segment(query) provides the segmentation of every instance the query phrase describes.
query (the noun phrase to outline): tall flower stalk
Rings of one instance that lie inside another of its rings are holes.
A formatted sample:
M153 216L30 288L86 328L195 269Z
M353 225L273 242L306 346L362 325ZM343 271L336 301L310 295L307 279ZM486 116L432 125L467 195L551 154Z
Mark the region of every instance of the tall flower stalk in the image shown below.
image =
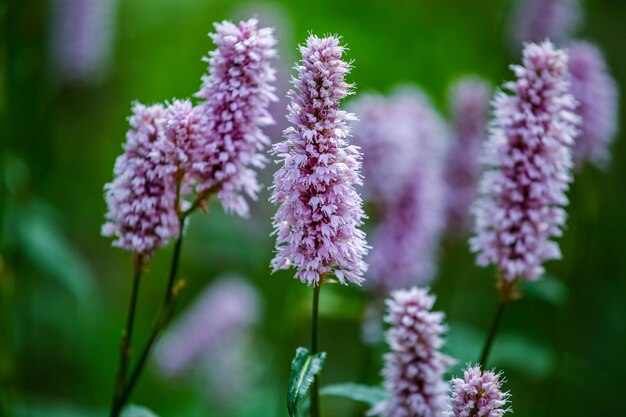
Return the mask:
M116 162L113 181L105 187L108 210L101 234L115 238L113 245L131 251L136 262L126 330L123 334L119 368L111 408L111 417L118 416L141 375L154 343L173 316L180 288L185 284L177 279L186 220L192 212L204 206L212 195L217 194L226 210L242 215L247 214L247 204L239 193L243 191L253 198L259 187L254 169L264 166L264 157L259 153L269 141L260 129L273 122L266 108L273 99L274 72L269 62L275 55L272 29L258 29L255 19L234 24L226 21L216 25L216 33L211 35L218 48L209 55L211 67L198 96L207 99L196 107L188 100L176 100L165 107L159 104L148 107L136 103L123 153ZM130 373L131 339L141 271L156 249L164 247L171 239L175 240L165 296L151 333Z
M295 276L303 282L314 287L312 314L312 354L317 354L317 327L319 294L321 285L333 276L343 284L361 284L366 267L363 258L367 251L364 232L360 228L364 216L361 198L354 187L361 183L360 171L361 157L358 149L347 141L350 132L347 122L357 119L353 114L340 110L340 101L352 92L352 86L344 80L350 69L350 64L341 59L346 49L335 36L320 38L312 34L300 48L302 59L295 67L299 75L291 81L295 89L289 92L288 120L293 125L284 131L284 141L273 146L273 153L282 165L275 174L271 202L280 204L273 221L276 237L276 255L272 262L273 271L295 267ZM311 397L311 410L314 417L319 415L316 375Z
M496 95L493 105L495 115L483 155L485 171L480 185L480 194L473 208L475 219L475 234L470 240L471 250L476 253L478 265L495 265L498 275L501 303L481 358L481 364L485 366L491 346L506 304L516 296L516 282L537 280L544 271L543 262L561 257L559 245L551 239L561 236L566 217L565 206L569 203L566 195L572 176L572 149L579 119L574 112L576 101L569 92L568 71L568 56L564 51L556 48L548 40L540 44L528 44L523 50L523 66L511 66L518 80L504 84L511 94L501 92Z

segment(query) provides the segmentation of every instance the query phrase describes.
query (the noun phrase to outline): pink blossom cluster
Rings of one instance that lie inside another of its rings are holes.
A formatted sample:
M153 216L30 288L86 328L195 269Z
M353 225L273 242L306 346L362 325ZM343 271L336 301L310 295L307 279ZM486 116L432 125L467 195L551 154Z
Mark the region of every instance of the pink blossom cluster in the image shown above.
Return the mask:
M272 29L257 29L257 21L253 19L235 25L227 21L216 25L217 33L212 36L218 47L209 60L211 69L198 96L207 99L196 107L188 100L174 100L165 107L159 104L152 106L135 105L124 153L116 162L113 182L106 185L107 221L102 230L103 235L117 237L113 244L134 252L151 256L153 251L167 243L169 238L178 237L181 213L189 207L188 197L193 196L199 204L212 193L217 193L225 209L243 216L247 214L248 207L240 191L254 197L260 187L254 169L264 166L264 157L259 153L269 141L260 129L273 121L266 108L274 98L271 83L275 77L268 61L275 56Z
M115 180L105 186L105 197L108 207L105 223L102 228L102 235L115 238L113 245L148 257L152 256L154 250L163 246L172 238L179 235L179 222L177 208L176 184L173 176L164 175L160 155L162 143L159 125L166 109L160 104L148 106L136 102L133 106L133 114L129 120L131 128L127 133L124 153L117 158L114 169Z
M345 49L337 37L320 38L312 34L300 48L302 59L296 66L298 76L292 80L295 90L290 91L291 102L288 108L288 119L292 125L284 131L284 141L273 146L273 154L277 156L282 165L275 174L271 202L280 204L273 221L277 238L276 255L272 262L273 271L296 267L296 277L308 284L319 285L321 277L332 274L342 283L360 284L366 268L363 258L367 251L364 232L360 228L364 216L361 198L354 187L361 184L360 172L361 158L358 148L348 143L349 129L347 122L356 119L355 115L340 110L340 101L351 93L352 86L344 80L351 66L342 59Z
M235 25L227 20L215 25L216 33L210 35L218 49L211 52L206 60L210 64L209 74L203 77L203 83L196 96L205 100L199 105L206 118L210 145L203 156L205 165L197 191L216 190L225 210L243 216L248 214L249 208L243 194L255 200L260 187L255 169L265 167L266 159L261 152L271 142L261 129L275 122L268 111L269 104L276 99L272 83L275 79L275 71L269 63L276 56L275 41L272 28L257 28L257 19L251 19Z
M462 378L456 378L452 379L451 384L450 414L455 417L501 417L506 413L511 411L510 407L504 408L509 401L509 393L502 391L501 385L503 381L501 373L496 373L492 371L482 371L479 366L470 366L465 369Z
M440 352L444 344L443 334L448 330L444 322L444 313L431 311L436 298L425 289L415 288L394 291L386 302L387 310L385 321L391 326L385 335L391 351L385 355L385 366L383 370L384 386L389 392L389 398L373 407L368 414L388 417L433 417L442 415L448 403L448 385L444 379L444 375L455 360Z
M577 102L569 92L568 55L547 41L540 44L528 44L523 51L523 66L511 66L518 80L504 84L511 94L499 93L492 104L495 113L484 155L485 170L480 187L480 195L473 209L475 217L475 236L470 239L471 250L477 253L479 265L494 264L505 280L535 280L542 274L544 261L561 258L559 245L550 238L559 237L566 217L564 207L568 202L566 195L571 180L572 150L579 120L574 111Z

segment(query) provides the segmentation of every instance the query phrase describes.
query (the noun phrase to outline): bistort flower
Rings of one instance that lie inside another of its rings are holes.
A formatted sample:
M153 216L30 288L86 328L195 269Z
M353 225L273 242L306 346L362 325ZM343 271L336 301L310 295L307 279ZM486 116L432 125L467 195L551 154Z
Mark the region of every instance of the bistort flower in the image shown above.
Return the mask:
M568 47L571 90L579 104L576 110L582 120L580 136L576 138L574 149L574 160L579 165L588 161L601 168L605 166L610 159L610 145L617 131L618 108L618 89L615 81L608 71L602 52L594 45L588 42L575 42Z
M337 37L320 38L312 34L300 49L302 60L296 67L299 76L291 81L296 89L289 92L291 102L288 109L288 119L293 125L284 131L285 140L275 145L272 151L283 165L275 174L271 201L280 205L273 219L277 237L276 255L272 262L273 271L295 267L297 279L309 284L318 285L322 276L333 274L343 283L360 283L366 267L363 257L367 251L364 232L360 228L364 216L361 198L354 187L361 184L360 172L361 158L358 148L348 143L349 130L347 122L356 119L355 115L339 109L341 100L351 93L352 86L344 80L351 66L341 59L345 50Z
M385 366L383 370L384 385L389 392L388 399L374 406L368 414L388 417L433 417L442 415L447 405L448 385L444 379L444 375L453 363L453 359L439 351L444 343L443 335L447 329L444 323L444 313L431 311L436 299L425 289L415 287L409 290L398 290L392 293L390 298L386 302L388 311L384 321L391 325L385 336L392 351L385 355Z
M510 407L505 408L510 396L508 392L503 392L501 388L502 381L502 374L491 371L481 371L480 366L468 366L464 371L463 378L456 378L452 379L451 384L450 415L457 417L501 417L506 413L512 411Z
M355 142L362 147L364 155L365 193L377 212L377 224L373 231L372 240L373 248L368 258L370 276L377 287L384 290L403 288L428 283L436 273L435 259L445 221L445 208L444 157L449 134L445 123L434 109L427 96L416 88L402 87L393 92L389 98L370 95L356 101L351 107L363 117L355 129Z
M481 172L480 161L480 151L486 135L491 87L484 81L475 77L466 77L456 82L450 90L449 99L449 105L453 126L453 140L450 146L445 166L445 177L448 189L447 193L448 227L452 232L463 233L467 231L471 224L471 217L468 209L478 193L478 184Z
M192 193L202 179L209 165L205 158L206 154L215 148L215 144L211 142L207 126L207 121L204 113L199 106L193 106L190 100L173 100L166 108L160 125L163 144L159 148L161 152L161 163L166 173L173 175L180 184L180 194L185 195Z
M124 153L117 158L114 169L115 178L112 182L105 185L105 197L107 204L106 222L102 228L102 235L116 238L112 245L150 257L155 249L162 247L171 239L179 235L179 222L177 208L176 182L173 176L166 174L162 164L163 144L159 127L165 112L163 106L159 104L150 106L134 103L133 114L129 120L131 128L127 133Z
M523 66L511 66L518 79L505 85L512 95L499 92L494 100L493 107L495 115L485 149L484 161L485 169L480 187L480 194L473 209L475 217L475 235L470 241L471 250L477 253L479 265L494 264L504 279L511 281L516 279L533 280L543 274L543 261L560 258L561 254L558 244L550 239L560 236L566 217L564 207L568 202L566 195L571 180L572 150L579 120L574 111L577 102L569 92L567 54L547 41L541 44L528 44L523 51Z
M255 200L260 187L255 169L265 167L266 159L261 152L271 142L263 132L262 127L272 124L273 120L268 111L269 104L276 99L272 83L275 79L274 69L269 64L276 54L274 47L276 42L271 28L257 28L257 20L252 19L236 24L226 21L215 25L216 33L210 35L217 47L206 60L210 64L209 74L203 77L203 84L196 96L205 100L200 106L206 117L211 147L207 149L203 159L206 165L202 171L198 192L217 192L225 210L243 216L248 214L249 208L243 194Z

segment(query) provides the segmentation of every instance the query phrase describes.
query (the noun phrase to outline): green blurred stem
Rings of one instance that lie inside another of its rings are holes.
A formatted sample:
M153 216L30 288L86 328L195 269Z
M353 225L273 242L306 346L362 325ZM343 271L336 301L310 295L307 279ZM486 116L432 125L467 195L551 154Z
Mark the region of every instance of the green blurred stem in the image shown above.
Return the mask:
M154 343L162 331L168 324L173 314L176 305L177 297L180 287L176 285L176 281L183 238L183 230L186 217L189 213L186 213L180 216L180 222L179 235L176 241L173 253L167 288L164 299L156 320L151 334L128 381L123 390L117 403L111 412L111 417L117 417L128 400L144 368Z
M318 352L318 322L319 298L322 282L323 284L323 277L321 277L318 285L314 285L313 293L312 314L311 350L311 354L314 355ZM319 385L318 376L316 375L313 382L311 393L311 417L319 417Z
M483 349L479 363L482 365L482 370L486 369L487 365L488 358L497 332L499 328L508 301L500 301L496 314L495 318L490 329L488 336Z
M499 278L498 287L500 291L500 300L497 311L488 334L479 362L479 363L484 371L487 367L487 363L496 335L498 331L507 306L511 300L513 300L516 296L516 280L509 281Z
M138 297L140 280L143 266L143 259L141 255L135 253L133 261L133 265L134 271L127 318L126 326L122 334L120 350L120 357L113 396L111 410L111 417L117 416L116 411L120 405L119 405L123 391L129 362L132 351L132 339L137 301Z

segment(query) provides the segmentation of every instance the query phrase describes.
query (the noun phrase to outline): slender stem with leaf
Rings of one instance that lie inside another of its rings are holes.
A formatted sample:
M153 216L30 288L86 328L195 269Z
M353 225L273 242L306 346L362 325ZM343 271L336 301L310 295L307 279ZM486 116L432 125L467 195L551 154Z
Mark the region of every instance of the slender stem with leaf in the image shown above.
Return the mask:
M515 299L517 292L515 280L509 281L499 278L498 285L500 292L500 299L497 311L491 326L485 343L482 352L479 362L484 370L487 366L487 362L494 342L507 306L508 306L509 302Z
M311 355L314 355L318 353L318 322L319 298L321 287L323 281L321 278L318 285L314 285L313 293L312 314L311 343ZM311 417L319 417L319 385L318 376L315 375L311 391Z

